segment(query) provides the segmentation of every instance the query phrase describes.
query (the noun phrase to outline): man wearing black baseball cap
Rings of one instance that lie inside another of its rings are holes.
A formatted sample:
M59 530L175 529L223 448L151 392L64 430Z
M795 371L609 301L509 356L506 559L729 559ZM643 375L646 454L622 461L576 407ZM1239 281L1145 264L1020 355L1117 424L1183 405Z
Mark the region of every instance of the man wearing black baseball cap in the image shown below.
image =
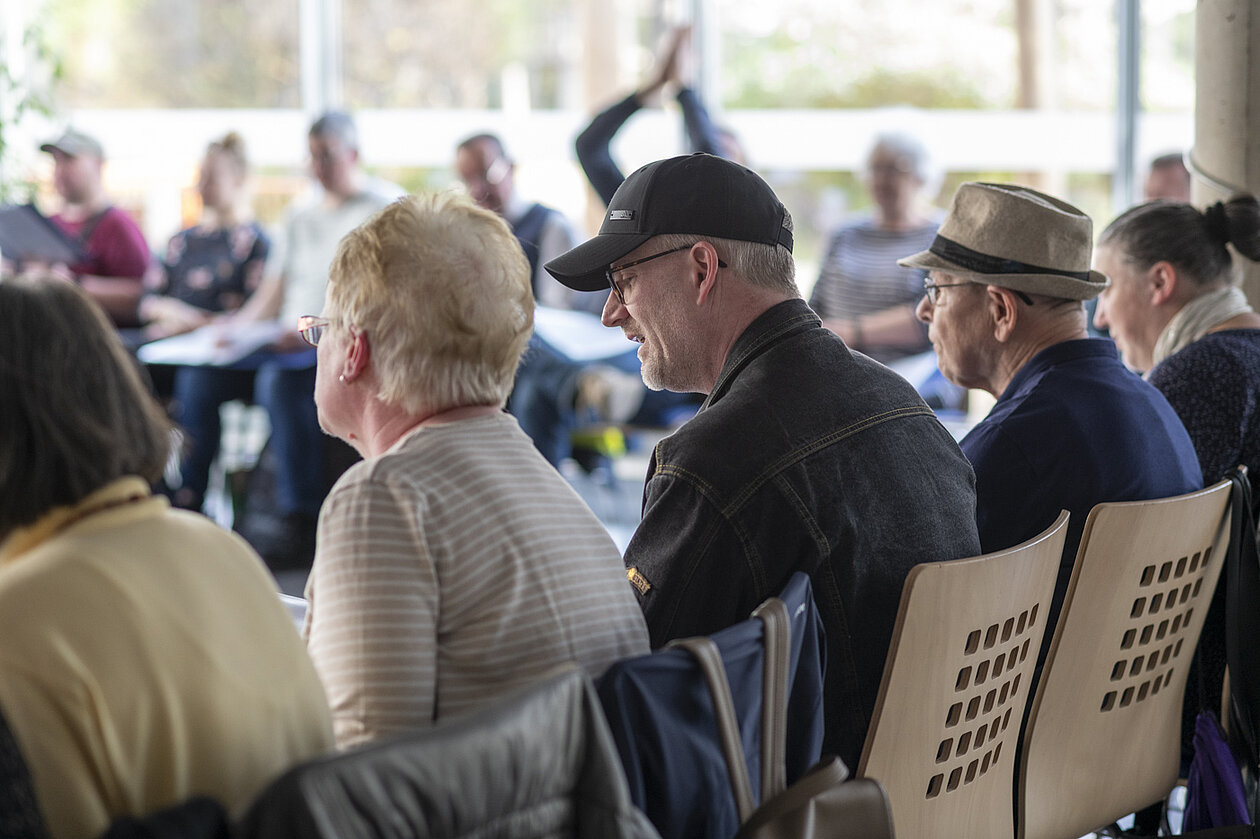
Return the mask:
M908 383L870 358L849 351L801 299L794 280L792 217L767 184L751 170L717 157L699 154L654 162L633 173L615 193L598 236L546 264L553 276L573 289L609 292L602 319L638 343L644 381L652 388L707 393L697 416L656 446L649 469L641 523L626 551L625 562L646 616L653 647L683 636L713 633L744 618L766 597L778 593L797 569L810 574L828 639L825 750L856 766L875 699L905 576L916 563L972 556L980 551L974 523L974 476L956 444Z

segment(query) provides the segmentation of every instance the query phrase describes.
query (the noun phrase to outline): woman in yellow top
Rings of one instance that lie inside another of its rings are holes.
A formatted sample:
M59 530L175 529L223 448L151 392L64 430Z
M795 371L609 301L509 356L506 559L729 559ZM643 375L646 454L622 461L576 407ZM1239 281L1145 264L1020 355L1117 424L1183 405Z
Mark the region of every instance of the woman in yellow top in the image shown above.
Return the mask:
M117 816L146 814L199 794L215 798L231 811L243 808L268 781L293 763L331 748L331 727L325 697L310 661L261 561L242 540L197 514L176 510L149 490L169 456L170 428L100 310L70 283L22 281L0 283L0 612L0 705L33 776L36 800L53 838L98 836Z

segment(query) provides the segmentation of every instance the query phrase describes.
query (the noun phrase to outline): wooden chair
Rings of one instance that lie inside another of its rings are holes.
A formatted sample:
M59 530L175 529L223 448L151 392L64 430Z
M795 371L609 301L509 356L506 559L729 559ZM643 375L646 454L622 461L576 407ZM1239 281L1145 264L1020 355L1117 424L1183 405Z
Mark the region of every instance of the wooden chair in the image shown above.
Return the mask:
M1088 516L1061 613L1031 708L1021 749L1017 825L1019 839L1073 839L1165 798L1178 778L1182 703L1188 669L1228 547L1230 484L1227 480L1201 491L1167 499L1097 505Z
M916 566L907 577L870 728L856 774L879 780L887 790L898 837L1011 837L1013 833L1013 779L1018 736L1064 544L1068 514L1065 510L1048 530L1015 548L978 557Z

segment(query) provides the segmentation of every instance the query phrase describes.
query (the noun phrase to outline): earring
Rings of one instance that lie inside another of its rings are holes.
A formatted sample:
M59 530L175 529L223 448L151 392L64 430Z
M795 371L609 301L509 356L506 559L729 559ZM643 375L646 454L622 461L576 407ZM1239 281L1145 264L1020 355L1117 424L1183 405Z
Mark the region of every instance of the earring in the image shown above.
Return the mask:
M343 384L347 383L346 382L346 379L344 375L344 374L340 375L339 376L339 382Z

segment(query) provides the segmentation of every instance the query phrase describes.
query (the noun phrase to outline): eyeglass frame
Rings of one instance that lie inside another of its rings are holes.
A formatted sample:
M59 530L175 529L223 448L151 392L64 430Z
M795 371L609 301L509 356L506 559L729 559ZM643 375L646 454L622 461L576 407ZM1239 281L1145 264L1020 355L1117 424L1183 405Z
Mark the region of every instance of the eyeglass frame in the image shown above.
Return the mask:
M313 347L317 347L324 331L331 325L331 321L322 317L310 315L305 315L298 318L297 332L304 342Z
M615 273L637 266L652 260L684 250L689 250L697 243L691 243L651 255L619 265L611 266L605 269L605 274L611 289L623 306L627 305L624 293L614 277ZM717 264L719 268L728 268L727 264L719 258Z
M502 183L511 171L512 163L503 155L498 155L486 165L485 170L471 180L463 181L466 192L472 193L477 186L497 187Z
M933 307L937 306L939 302L939 289L978 284L969 282L957 283L934 283L930 281L925 281L923 286L925 295ZM1023 292L1015 289L1008 289L1027 305L1032 307L1036 303Z

